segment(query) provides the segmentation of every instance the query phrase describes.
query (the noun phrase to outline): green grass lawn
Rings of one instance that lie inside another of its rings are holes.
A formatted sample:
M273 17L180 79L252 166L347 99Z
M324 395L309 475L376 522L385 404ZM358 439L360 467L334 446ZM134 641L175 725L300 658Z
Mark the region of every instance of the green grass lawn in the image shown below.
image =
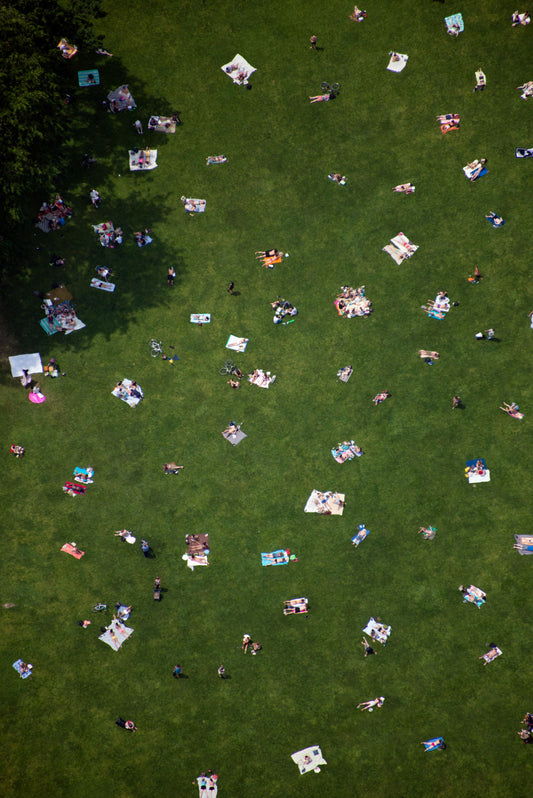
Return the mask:
M112 60L81 52L64 70L99 68L102 86L76 92L77 135L67 143L73 166L57 187L76 214L60 233L42 234L29 221L45 195L30 199L20 258L5 294L4 351L56 357L66 377L40 380L47 402L33 407L5 367L0 377L3 521L0 601L17 605L1 614L0 734L3 740L1 795L136 798L198 795L194 778L209 767L219 773L220 795L405 798L522 796L532 780L531 750L515 734L531 704L531 561L512 550L515 533L530 533L531 371L530 223L533 160L515 160L514 148L531 146L532 99L524 103L514 87L532 78L532 28L511 28L512 7L496 0L483 4L381 0L368 6L363 24L350 22L350 2L196 2L109 2L99 26ZM35 290L47 291L55 279L65 280L86 328L67 337L45 337ZM224 348L229 333L250 338L247 350L233 358L244 371L262 368L278 375L268 392L245 382L234 392L217 372L230 352ZM116 654L97 639L104 617L90 614L95 602L132 604L133 635ZM364 285L375 310L369 318L339 319L332 303L343 284ZM346 493L343 518L303 514L312 488ZM187 532L210 534L210 567L191 572L182 560ZM392 625L390 643L366 660L359 642L370 615ZM256 67L251 92L232 84L219 68L239 52ZM319 775L300 776L289 754L318 743L328 763ZM128 82L139 109L114 116L99 108L103 96ZM97 472L85 496L71 500L60 491L75 466L88 464ZM146 174L128 172L127 149L144 144L158 149L158 169ZM90 225L109 219L125 229L123 247L102 250ZM402 230L420 249L400 267L380 249ZM109 394L123 376L138 380L146 399L133 410ZM443 321L426 318L419 307L442 288L458 303ZM174 136L146 132L149 114L181 111L183 123ZM295 324L274 327L269 303L281 294L300 310ZM465 460L484 456L491 471L491 483L471 486L463 476ZM113 267L118 290L110 295L88 287L97 263ZM362 446L365 456L339 466L328 451L346 437ZM288 547L299 559L286 567L261 568L259 552ZM123 526L151 542L153 560L112 536ZM489 596L482 609L461 603L460 583L479 585ZM271 246L291 253L273 270L264 270L253 253ZM175 365L150 358L148 340L155 336L181 358ZM489 174L473 185L463 178L463 165L486 156ZM282 616L283 599L308 596L309 617ZM308 104L324 80L342 85L334 103ZM220 435L230 419L240 422L248 437L234 449ZM456 40L446 35L443 17L461 9L466 29ZM435 115L460 113L461 130L441 136ZM188 218L179 196L207 198L207 213ZM410 55L404 73L386 72L390 49ZM354 710L358 701L385 695L385 707L371 715ZM21 681L10 666L20 656L35 667L32 679ZM503 400L519 402L525 420L515 421L497 409ZM443 735L448 748L426 756L419 741ZM239 649L245 631L264 646L255 658ZM495 641L504 655L486 668L477 658ZM154 243L139 250L131 234L148 225ZM58 550L72 539L87 553L79 562ZM186 467L179 477L163 476L160 465L172 459ZM372 532L356 551L349 541L363 521ZM66 272L54 272L47 264L52 251L67 257ZM416 356L420 347L439 351L441 359L430 367ZM488 77L487 91L474 94L474 71L481 66ZM483 217L492 209L507 219L503 230L493 230ZM199 327L188 323L191 312L211 312L212 324ZM89 150L99 161L91 173L79 168L80 156ZM428 523L439 528L435 541L425 542L415 531ZM417 187L412 196L392 194L391 187L409 180ZM119 715L137 722L134 736L113 725ZM355 371L349 383L338 383L335 372L350 363ZM476 331L494 327L497 341L475 341ZM163 601L152 601L153 577L163 579ZM11 442L27 447L24 460L8 456ZM104 198L97 212L87 202L93 186ZM205 157L224 153L227 164L205 167ZM386 388L393 396L376 408L371 397ZM326 179L332 170L348 176L343 188ZM176 267L175 289L165 286L168 265ZM478 286L467 282L477 263L484 277ZM171 674L178 662L188 677L176 683ZM465 409L451 411L452 395L461 395ZM138 117L146 129L141 139L132 125ZM85 617L94 621L86 631L75 623ZM322 49L308 50L314 32ZM231 679L216 678L221 662Z

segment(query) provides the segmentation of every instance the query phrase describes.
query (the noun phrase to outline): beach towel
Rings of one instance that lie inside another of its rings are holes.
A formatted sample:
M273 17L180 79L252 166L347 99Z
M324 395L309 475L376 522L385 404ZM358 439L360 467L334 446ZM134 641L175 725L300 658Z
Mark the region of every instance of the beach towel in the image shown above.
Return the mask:
M486 599L486 593L473 585L470 585L463 596L463 603L474 603L479 609L485 603Z
M201 325L210 323L211 319L211 314L199 313L194 314L190 314L190 322L196 324Z
M62 546L61 551L65 552L71 555L77 559L81 559L82 556L84 556L85 552L80 550L74 545L70 543L67 543Z
M232 432L223 431L223 435L234 447L245 438L248 436L238 428L235 432L231 433Z
M226 344L226 348L230 349L237 352L244 352L250 339L230 335Z
M444 744L444 740L441 736L437 738L433 738L427 741L422 742L426 751L436 750L441 748L442 744Z
M27 370L29 374L43 373L43 368L40 353L33 353L31 354L27 354L9 357L9 361L11 369L11 373L14 378L19 378L23 376L23 370Z
M153 240L149 235L145 233L144 236L144 244L142 240L136 240L136 242L139 248L142 248L150 244Z
M115 387L111 393L116 397L126 402L130 407L134 407L139 404L144 395L142 389L137 384L136 390L141 396L133 396L128 393L132 385L132 380L125 378L122 381L122 387L119 388Z
M344 510L345 494L330 491L322 492L313 489L308 499L304 508L304 512L309 513L314 513L330 515L342 515Z
M526 158L533 157L533 148L516 148L515 151L515 157L518 158Z
M464 22L461 13L458 13L445 17L445 21L448 33L454 36L456 32L464 32Z
M199 790L199 794L200 798L216 798L218 791L218 785L217 783L218 777L215 773L210 776L199 776L197 779Z
M151 116L148 123L148 129L153 131L167 133L172 134L176 132L176 122L169 117L157 116Z
M100 84L99 70L95 69L90 70L86 70L78 71L78 83L80 87L96 86Z
M266 553L261 553L261 563L263 567L272 566L288 564L290 560L290 557L286 550L277 550L272 552Z
M122 85L122 86L112 91L107 95L107 99L113 109L117 111L121 111L125 109L131 110L137 107L127 85Z
M389 244L382 248L382 252L383 251L389 254L398 265L401 265L402 262L407 259L408 255L404 251L397 249L393 244Z
M21 667L23 663L23 659L19 659L15 663L14 662L12 667L18 672L22 679L25 679L32 675L32 666L28 665L29 670L24 673L21 673Z
M126 639L133 633L134 629L127 627L123 624L115 620L113 620L104 633L99 636L99 639L109 645L113 650L118 651Z
M372 639L385 645L391 633L391 626L386 626L382 623L378 623L372 616L363 630L364 634L369 634Z
M151 149L149 150L129 150L129 167L130 171L148 171L157 168L157 149Z
M398 73L402 71L405 67L408 59L408 55L393 52L389 52L390 58L387 68L388 71L392 71Z
M113 283L102 281L96 278L92 278L90 283L91 287L108 292L115 292L115 284Z
M187 553L182 556L182 560L186 561L187 566L193 571L196 566L209 566L208 558L206 554L187 554Z
M257 70L241 56L238 52L231 61L221 67L222 71L230 77L234 84L243 85L247 85L249 77Z
M357 548L363 540L369 535L369 530L365 528L363 524L358 525L358 531L356 535L351 539L351 543Z
M272 269L277 264L282 263L282 258L280 254L276 256L272 256L263 258L262 261L264 267Z
M320 772L320 765L328 764L323 757L320 747L316 746L312 746L295 753L290 756L299 769L301 775L311 771Z
M295 614L308 614L308 599L304 597L285 601L282 603L284 604L283 613L284 615Z
M67 59L71 59L78 51L77 45L69 44L66 38L62 38L56 47L61 50L60 51L63 58Z
M255 369L248 377L248 381L252 384L256 385L259 387L268 389L272 383L276 380L276 375L271 375L270 371L265 373L262 369Z

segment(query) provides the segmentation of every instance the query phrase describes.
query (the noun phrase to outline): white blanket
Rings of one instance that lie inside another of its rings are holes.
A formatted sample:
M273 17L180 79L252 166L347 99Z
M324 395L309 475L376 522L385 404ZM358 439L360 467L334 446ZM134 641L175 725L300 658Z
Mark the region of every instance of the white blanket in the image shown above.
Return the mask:
M371 636L372 639L377 641L384 645L385 645L391 632L391 626L385 626L384 624L378 623L372 616L363 631L363 632Z
M271 375L270 372L265 372L260 369L255 369L253 373L249 375L248 380L251 384L255 384L259 387L266 388L268 389L270 385L276 380L276 375Z
M319 746L312 746L295 753L291 755L291 759L297 764L301 774L311 771L320 772L320 765L328 764L323 757Z
M248 78L257 70L246 61L240 54L236 54L234 58L229 62L221 67L222 71L228 75L232 79L234 84L244 85L248 85Z
M16 356L10 356L9 359L12 376L15 378L21 377L24 369L28 371L30 374L43 373L43 368L41 358L39 353L33 353Z
M118 398L124 400L130 407L134 407L140 402L143 397L143 392L138 384L136 389L141 395L140 397L132 396L128 392L132 384L131 379L124 378L122 381L122 388L113 388L112 394Z
M405 67L408 59L408 55L397 53L392 52L390 55L390 60L386 70L392 71L398 73L402 71Z
M226 344L226 348L239 352L244 352L250 339L230 335Z
M477 472L468 474L468 480L470 484L474 484L484 482L490 482L490 472L487 468L482 475L478 474Z
M200 798L216 798L218 791L217 776L212 777L206 776L199 776L197 779L199 790L199 794Z
M332 491L322 492L313 490L308 499L304 508L304 512L311 513L338 515L342 515L344 508L345 494L337 493Z
M145 150L140 150L136 152L133 150L129 150L129 165L130 171L145 171L157 168L157 148L149 151L149 158L145 160Z
M186 213L201 213L205 212L206 208L206 199L186 198L181 202L183 202Z
M419 247L412 242L401 232L398 235L391 239L391 243L398 247L402 251L406 253L409 258Z
M194 314L190 314L190 322L200 325L210 323L211 319L211 314L199 313Z
M399 265L408 257L404 251L396 248L393 244L389 244L382 248L382 252L383 251L389 254L398 265Z
M117 621L113 620L110 625L106 628L106 632L99 636L99 639L106 643L117 652L125 640L133 633L134 629L128 627Z
M115 292L115 284L103 281L96 278L91 278L91 287L101 290L109 292Z
M202 554L193 555L186 553L182 557L183 560L186 561L187 566L193 571L196 566L208 566L209 564L207 556L208 555Z

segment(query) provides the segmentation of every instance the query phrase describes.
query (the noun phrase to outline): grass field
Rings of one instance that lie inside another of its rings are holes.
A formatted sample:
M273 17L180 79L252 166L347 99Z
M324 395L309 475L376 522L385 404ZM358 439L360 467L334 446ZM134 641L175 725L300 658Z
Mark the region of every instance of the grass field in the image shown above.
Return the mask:
M78 135L64 144L72 153L72 168L57 187L76 214L60 233L40 234L29 221L46 195L32 197L21 260L3 298L5 354L40 351L43 362L54 356L67 376L39 381L48 401L33 407L5 365L0 377L3 518L0 601L17 605L1 612L0 733L4 742L0 792L4 796L179 798L198 795L193 779L209 767L219 773L220 796L426 798L523 796L532 781L531 751L516 735L531 698L531 560L513 551L514 533L530 534L531 370L531 200L533 160L516 160L515 147L530 147L533 100L522 101L515 87L532 78L532 27L511 28L511 5L383 0L369 4L363 24L349 21L350 2L254 2L240 9L228 2L108 2L108 15L97 23L113 59L81 53L64 70L99 68L102 86L77 92ZM47 291L57 278L66 282L86 328L70 336L45 337L36 290ZM278 375L268 392L247 384L233 392L219 374L229 333L250 338L248 349L233 359L245 371L262 368ZM102 617L89 614L94 603L131 603L133 635L116 654L97 640ZM364 285L375 310L369 318L339 319L332 303L343 284ZM346 508L341 518L303 514L312 488L346 493ZM210 534L210 567L191 572L182 560L187 532ZM360 632L371 615L393 626L390 643L364 660ZM133 121L180 110L183 124L174 135L136 134ZM256 67L251 92L234 85L219 69L238 52ZM129 84L139 110L112 115L101 110L100 99L123 82ZM128 173L127 149L143 143L158 149L158 169L146 174ZM300 775L289 754L318 743L327 762L320 774ZM97 472L85 496L71 500L60 489L75 467L88 464ZM443 321L426 318L419 306L443 288L458 303ZM110 219L125 230L123 246L102 250L90 225ZM420 249L399 267L381 249L402 230ZM136 379L145 399L135 410L109 395L122 377ZM269 303L281 294L300 310L295 324L274 327ZM484 456L492 474L490 484L469 485L463 474L465 460ZM88 287L97 263L113 267L118 290L110 295ZM365 456L339 466L328 451L346 437L362 446ZM259 552L288 547L299 559L285 567L261 568ZM151 542L153 560L112 536L123 526ZM489 596L483 608L463 604L457 586L478 584ZM155 336L181 357L175 365L150 358L148 340ZM254 260L254 251L272 247L291 253L272 271ZM490 173L473 185L463 177L462 166L484 156ZM323 80L341 83L335 102L308 104ZM233 449L220 434L231 418L241 423L248 437ZM283 599L308 596L309 616L282 616ZM466 29L456 40L446 35L443 17L461 9ZM461 129L443 136L434 120L438 113L460 113ZM207 213L188 218L179 196L207 198ZM390 49L410 55L401 75L385 71ZM385 695L385 707L371 715L354 710L358 701ZM519 402L525 420L516 422L497 409L503 400ZM255 659L238 648L245 631L264 646ZM20 681L10 664L20 657L34 665L33 678ZM419 741L443 735L448 748L426 756ZM148 225L154 243L138 250L131 233ZM504 655L486 668L478 658L495 641ZM72 539L87 553L79 562L58 551ZM186 467L179 477L163 476L160 465L172 459ZM372 532L356 551L349 541L363 521ZM135 720L139 730L131 736L113 724L118 715ZM66 272L54 272L47 264L52 251L67 257ZM487 75L487 91L474 94L474 71L481 66ZM440 352L440 360L429 367L416 354L421 347ZM506 219L503 229L493 230L483 216L493 209ZM90 151L99 161L90 174L79 167L81 154ZM415 531L427 523L439 528L435 541L424 541ZM411 196L392 194L391 187L409 180L417 187ZM349 384L338 383L335 372L348 363L355 369ZM165 590L160 605L152 600L153 578L160 575ZM192 312L211 312L211 325L190 325ZM497 341L475 341L476 331L494 327ZM11 442L27 447L24 460L8 456ZM94 186L104 199L98 212L87 201ZM205 167L206 156L224 153L227 164ZM393 396L376 408L371 397L386 388ZM326 179L332 170L348 176L343 188ZM165 286L168 265L178 271L174 289ZM484 277L478 286L467 282L477 263ZM170 674L178 661L188 678L176 682ZM455 393L463 398L464 409L450 409ZM86 631L75 623L84 617L94 621ZM221 662L231 679L216 678ZM321 49L307 47L314 32Z

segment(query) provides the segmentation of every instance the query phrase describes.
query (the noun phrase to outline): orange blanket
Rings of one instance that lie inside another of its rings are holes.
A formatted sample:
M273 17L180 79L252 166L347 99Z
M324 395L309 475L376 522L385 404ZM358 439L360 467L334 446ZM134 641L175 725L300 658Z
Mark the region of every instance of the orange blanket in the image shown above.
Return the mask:
M66 543L60 550L68 553L73 556L77 559L81 559L81 558L85 553L74 546L70 543Z

